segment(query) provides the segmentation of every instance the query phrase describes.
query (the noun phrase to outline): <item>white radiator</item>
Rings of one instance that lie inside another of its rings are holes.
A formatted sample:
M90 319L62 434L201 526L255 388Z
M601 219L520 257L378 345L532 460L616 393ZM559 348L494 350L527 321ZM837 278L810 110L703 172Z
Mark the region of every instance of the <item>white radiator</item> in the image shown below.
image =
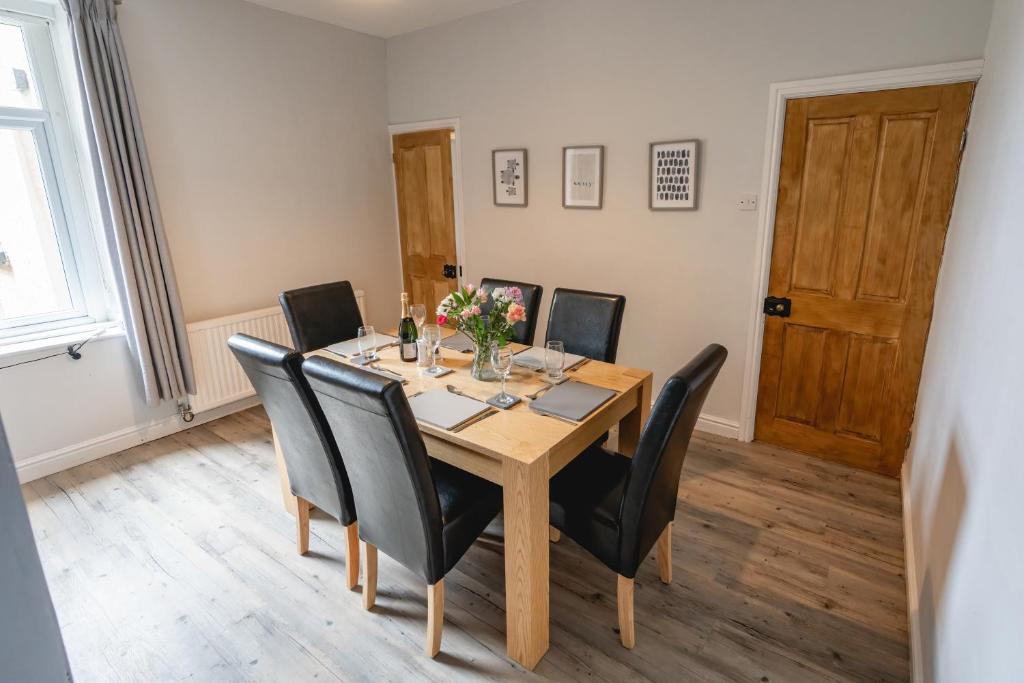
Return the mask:
M243 333L289 347L293 344L281 307L272 307L186 325L193 361L197 392L190 400L192 411L198 413L231 403L254 395L254 389L227 346L227 339L236 333ZM362 291L355 292L360 311L365 320L364 295Z

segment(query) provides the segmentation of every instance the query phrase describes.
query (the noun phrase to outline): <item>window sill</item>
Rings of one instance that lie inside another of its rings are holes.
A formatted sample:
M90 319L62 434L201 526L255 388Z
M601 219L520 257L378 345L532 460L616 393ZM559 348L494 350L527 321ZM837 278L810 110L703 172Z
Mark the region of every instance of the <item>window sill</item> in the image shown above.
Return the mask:
M43 337L20 341L16 338L0 341L0 362L6 366L11 361L28 360L31 356L44 355L60 350L66 350L67 346L79 343L88 339L92 341L123 337L125 333L122 323L109 321L101 323L93 323L55 330Z

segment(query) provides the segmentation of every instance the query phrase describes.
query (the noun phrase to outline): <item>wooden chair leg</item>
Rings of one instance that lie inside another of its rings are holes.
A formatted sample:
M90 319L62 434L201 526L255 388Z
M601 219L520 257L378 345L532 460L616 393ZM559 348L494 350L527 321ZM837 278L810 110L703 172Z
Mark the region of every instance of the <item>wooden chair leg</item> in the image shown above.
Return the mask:
M347 573L346 580L347 586L350 590L355 588L358 583L360 564L360 553L358 533L358 523L354 522L345 528L347 545L346 560L346 569Z
M377 547L363 541L360 542L363 559L363 605L366 610L371 610L375 603L377 581Z
M427 633L425 652L431 658L436 657L440 650L444 615L444 583L442 578L436 584L427 586L428 610Z
M656 551L660 577L663 584L670 584L672 580L672 531L673 523L669 522L663 531L657 542Z
M551 542L555 543L559 542L561 536L561 532L556 528L552 526L549 526L549 537Z
M618 574L617 579L617 609L621 644L627 649L633 649L635 644L634 599L634 580Z
M308 552L309 546L309 533L310 503L303 498L297 498L296 521L297 543L298 554L304 555Z

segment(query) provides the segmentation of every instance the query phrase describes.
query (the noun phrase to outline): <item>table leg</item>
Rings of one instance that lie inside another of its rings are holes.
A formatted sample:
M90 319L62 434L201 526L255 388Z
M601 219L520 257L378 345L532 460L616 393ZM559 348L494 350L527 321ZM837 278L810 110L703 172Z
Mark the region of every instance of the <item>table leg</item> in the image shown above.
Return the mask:
M619 422L619 444L618 451L624 455L632 456L635 452L641 434L650 412L653 380L652 375L648 374L637 389L638 402L636 407Z
M298 513L298 507L297 498L291 492L288 476L283 456L278 438L272 427L272 434L276 460L281 487L284 505L287 511L295 517Z
M503 464L506 610L507 616L507 649L509 657L528 669L534 669L549 647L549 459L545 456L528 465L506 457Z

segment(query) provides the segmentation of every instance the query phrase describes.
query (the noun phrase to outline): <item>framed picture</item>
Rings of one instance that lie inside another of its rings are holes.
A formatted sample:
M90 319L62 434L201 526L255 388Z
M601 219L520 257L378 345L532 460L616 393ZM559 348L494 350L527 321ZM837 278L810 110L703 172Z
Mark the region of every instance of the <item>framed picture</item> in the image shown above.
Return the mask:
M563 174L562 203L564 208L601 209L603 204L603 186L604 146L575 146L563 148Z
M684 141L658 142L650 144L650 171L649 206L651 210L693 210L698 208L699 168L699 140L686 140Z
M492 166L494 201L495 206L504 206L527 207L527 149L501 149L492 151Z

